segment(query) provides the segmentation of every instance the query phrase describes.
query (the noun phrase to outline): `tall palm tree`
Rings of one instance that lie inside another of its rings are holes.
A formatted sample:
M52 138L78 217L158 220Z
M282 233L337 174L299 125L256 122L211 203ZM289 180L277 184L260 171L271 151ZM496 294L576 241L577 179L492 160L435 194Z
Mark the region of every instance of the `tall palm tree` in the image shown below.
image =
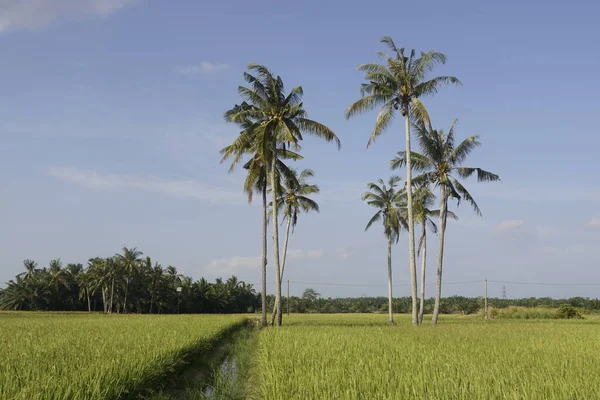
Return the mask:
M376 183L372 182L368 184L369 190L362 195L362 199L369 205L379 209L371 218L366 226L365 230L368 230L377 221L381 220L383 224L384 234L388 242L388 249L387 253L388 261L388 301L389 323L394 324L392 305L392 243L397 243L402 227L406 225L406 221L402 215L401 203L405 195L405 189L398 189L398 184L401 179L395 175L389 178L388 185L381 179Z
M244 191L248 196L248 203L252 202L254 191L262 194L262 264L261 272L262 288L261 292L262 310L262 326L267 326L267 295L266 286L267 248L267 227L268 223L267 206L268 174L268 165L269 155L263 154L263 148L258 141L255 132L247 129L252 126L248 121L238 124L244 129L232 144L223 148L220 152L223 156L221 163L230 157L234 158L230 167L230 173L240 161L244 154L253 154L253 156L243 167L248 171L244 184ZM277 149L278 158L277 163L277 171L279 175L290 177L290 170L280 159L289 159L298 160L303 158L298 154L285 149ZM238 108L243 106L236 105L233 109L225 113L226 118Z
M248 142L254 141L261 150L261 155L269 169L269 178L272 194L272 203L276 205L278 189L277 174L278 149L285 149L291 145L297 150L305 132L326 140L336 142L340 147L340 141L331 129L320 123L308 118L307 113L304 109L302 101L303 91L301 86L294 87L287 95L281 77L273 75L267 67L256 64L249 64L248 69L256 75L245 72L244 76L250 87L239 86L238 92L245 102L226 113L226 120L240 124L246 124L242 135L246 137ZM276 282L276 305L278 309L277 325L281 326L281 269L279 253L279 238L277 210L274 206L272 211L273 227L273 245Z
M429 79L429 75L435 67L446 62L446 56L440 52L431 51L421 54L417 57L414 49L406 56L404 48L397 48L391 37L387 36L380 40L394 53L393 57L382 52L377 53L386 60L386 65L372 63L360 65L357 69L364 72L367 83L362 84L361 89L362 98L349 106L344 113L347 119L359 114L381 107L376 119L375 125L367 145L368 146L389 127L396 115L395 111L400 111L405 120L405 147L408 155L406 180L407 192L409 243L409 254L412 296L412 320L414 325L418 324L417 305L417 289L415 243L412 189L411 160L410 156L411 148L410 121L429 120L427 112L420 100L422 97L435 94L443 86L449 84L462 85L457 78L450 76L440 76Z
M430 124L418 123L414 125L418 136L421 154L414 152L409 156L409 152L399 152L397 157L391 161L390 167L394 169L405 166L409 169L408 159L413 158L412 169L424 172L413 180L417 183L429 182L440 188L439 239L438 260L435 302L432 323L437 324L440 306L445 232L448 214L448 198L453 197L459 202L463 199L469 203L477 214L481 216L481 211L474 199L464 186L456 177L467 178L476 173L478 182L500 181L499 176L479 168L462 166L471 152L481 145L478 134L464 139L460 144L455 145L454 129L457 123L455 119L447 135L441 130L434 130Z
M127 311L127 299L129 288L130 281L135 274L138 267L141 261L142 252L138 251L136 247L130 248L122 247L123 254L115 254L116 260L121 263L122 269L122 273L124 274L125 284L125 292L123 306L123 312L126 313Z
M432 217L439 216L439 210L432 210L435 199L435 195L431 191L428 184L416 187L413 198L413 213L415 223L422 225L422 230L417 247L417 254L421 259L421 272L420 295L419 303L418 324L422 324L424 312L427 251L427 226L434 234L438 232L437 225L433 222ZM453 212L447 211L448 218L459 219Z
M307 196L321 192L318 186L307 183L307 179L314 177L314 172L309 169L304 169L298 175L297 171L292 169L290 174L284 180L285 184L278 197L277 205L278 210L283 213L283 217L287 222L284 243L282 265L280 277L280 286L283 282L283 275L285 269L290 232L290 228L294 230L297 224L298 216L300 213L314 211L319 212L319 204ZM271 321L272 326L278 309L274 305Z

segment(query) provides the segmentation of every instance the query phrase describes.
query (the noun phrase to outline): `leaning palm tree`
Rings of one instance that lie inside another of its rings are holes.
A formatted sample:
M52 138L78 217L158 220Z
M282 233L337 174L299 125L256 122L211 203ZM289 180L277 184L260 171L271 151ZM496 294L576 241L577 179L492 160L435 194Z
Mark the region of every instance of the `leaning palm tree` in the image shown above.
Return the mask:
M445 233L447 218L449 214L448 209L448 197L453 197L459 202L463 199L470 203L476 213L481 216L481 211L472 196L459 180L455 177L455 173L461 178L467 178L477 173L477 181L499 181L499 176L480 168L462 167L468 156L475 148L481 145L478 135L470 136L455 147L454 130L457 122L455 120L447 134L440 130L435 130L424 123L414 124L418 137L421 153L414 152L409 156L408 152L399 152L397 157L391 161L390 166L393 170L406 165L409 170L408 160L411 156L413 161L412 169L425 172L414 178L415 184L429 182L440 188L439 238L438 261L435 302L432 323L436 324L438 320L441 296L442 273Z
M292 169L290 174L284 179L285 185L278 196L277 207L283 215L283 219L287 221L284 243L282 264L280 278L280 285L282 284L284 271L285 269L290 232L290 227L293 232L297 224L299 213L314 211L319 212L319 204L307 196L321 192L318 186L307 183L307 179L314 177L314 172L309 169L304 169L298 175L297 171ZM271 320L271 325L273 325L277 309L274 305Z
M398 49L391 37L384 37L381 42L387 45L394 54L393 57L382 52L377 53L386 60L386 65L371 63L359 66L357 70L364 71L366 83L362 84L361 93L363 97L348 107L345 112L346 119L382 106L376 118L375 125L367 145L368 146L391 125L398 109L405 119L405 136L407 156L407 172L406 176L408 215L410 269L412 296L412 318L413 324L417 325L417 289L415 243L412 189L411 161L410 157L411 147L410 121L429 120L426 109L419 98L435 94L443 85L452 84L462 85L457 78L450 76L441 76L429 79L428 77L436 65L445 64L446 56L442 53L431 51L416 56L415 50L411 50L409 55L405 55L404 48Z
M366 192L362 195L362 199L369 205L378 209L366 226L365 230L367 230L376 222L380 220L383 222L384 234L387 239L388 243L387 259L388 263L388 303L389 323L393 325L392 296L392 244L398 241L400 232L403 226L407 225L402 213L401 203L405 195L405 189L398 189L398 185L400 178L396 176L391 176L386 187L384 180L380 179L377 184L372 182L368 184L370 191Z
M305 132L326 140L336 142L339 148L340 142L334 132L324 125L308 118L307 114L303 107L302 99L303 91L301 86L293 88L287 95L281 77L273 75L267 67L251 63L247 68L256 75L245 72L244 76L250 87L239 86L238 92L245 102L226 113L226 120L244 125L243 135L248 142L254 142L260 149L260 153L267 165L272 194L272 203L276 203L278 190L277 173L278 149L286 149L292 145L297 150ZM277 210L274 206L272 211L273 229L273 243L276 290L276 305L278 309L277 326L281 325L281 270L279 252L279 239Z
M244 191L248 197L248 203L252 202L254 191L262 194L262 265L261 272L262 288L261 292L262 308L262 326L267 326L267 304L266 281L267 253L267 228L268 222L267 209L268 167L269 154L263 154L263 149L256 137L256 131L250 131L246 130L253 125L247 121L238 124L244 129L231 145L225 147L220 152L223 156L221 163L229 158L233 158L230 168L231 173L245 154L252 154L253 156L249 161L244 164L247 174L244 184ZM289 159L298 160L303 158L298 154L285 149L277 149L278 158L277 163L277 171L279 175L283 175L289 178L292 177L289 169L280 159ZM236 108L245 107L236 105L233 109L225 113L227 120L229 114L233 113Z

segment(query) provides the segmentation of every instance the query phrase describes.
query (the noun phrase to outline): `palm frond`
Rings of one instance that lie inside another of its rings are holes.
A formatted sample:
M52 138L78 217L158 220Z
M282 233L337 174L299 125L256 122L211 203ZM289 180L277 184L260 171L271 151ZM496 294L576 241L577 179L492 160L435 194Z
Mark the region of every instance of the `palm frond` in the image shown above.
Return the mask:
M482 212L473 198L467 190L458 180L454 179L453 184L456 189L456 190L461 196L464 199L470 204L478 216L482 216Z
M381 218L382 211L381 210L379 211L373 215L374 216L370 219L365 228L365 231L369 229L372 225L374 223L380 220Z

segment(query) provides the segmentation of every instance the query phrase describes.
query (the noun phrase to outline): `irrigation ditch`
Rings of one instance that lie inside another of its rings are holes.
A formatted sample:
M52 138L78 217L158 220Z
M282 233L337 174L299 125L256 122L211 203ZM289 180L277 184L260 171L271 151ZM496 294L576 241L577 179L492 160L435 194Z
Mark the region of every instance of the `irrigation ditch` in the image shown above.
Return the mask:
M252 381L252 374L256 345L258 329L250 319L231 327L212 343L209 350L193 351L184 358L179 366L165 376L161 383L148 388L142 393L138 393L137 399L168 400L221 399L239 400L248 398L253 390Z

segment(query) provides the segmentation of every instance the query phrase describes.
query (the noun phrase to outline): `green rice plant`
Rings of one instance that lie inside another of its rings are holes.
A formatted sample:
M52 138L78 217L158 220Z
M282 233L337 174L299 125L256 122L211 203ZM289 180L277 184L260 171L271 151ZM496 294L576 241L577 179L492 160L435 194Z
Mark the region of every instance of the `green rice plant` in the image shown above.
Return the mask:
M167 377L184 366L186 357L207 352L227 333L244 323L246 318L242 316L198 315L115 315L64 313L24 313L0 313L0 399L13 400L111 399L134 398L153 389L158 389L168 383Z
M600 385L595 384L600 373L600 320L592 317L585 320L505 319L486 320L459 316L446 316L438 326L425 325L417 328L410 325L410 316L400 315L395 326L388 326L384 315L356 315L332 316L291 316L282 328L260 330L257 363L257 399L503 399L600 399Z

